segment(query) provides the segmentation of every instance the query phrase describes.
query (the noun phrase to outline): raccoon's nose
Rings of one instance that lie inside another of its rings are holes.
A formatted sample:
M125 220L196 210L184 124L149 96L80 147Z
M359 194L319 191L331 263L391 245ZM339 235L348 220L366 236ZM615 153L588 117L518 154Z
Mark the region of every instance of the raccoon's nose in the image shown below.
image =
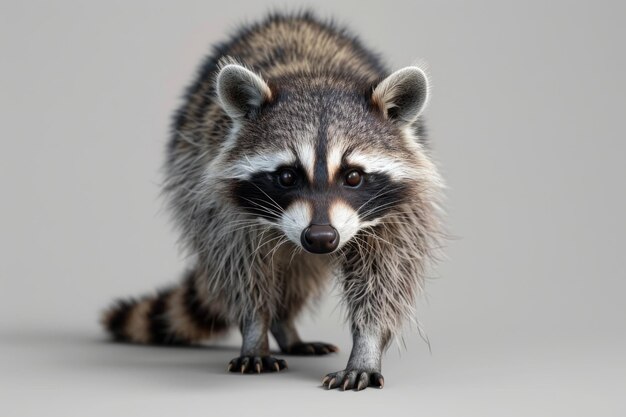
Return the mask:
M339 236L337 230L330 225L322 225L312 224L303 231L301 237L301 243L306 250L310 252L320 254L329 253L333 251L338 247L339 241Z

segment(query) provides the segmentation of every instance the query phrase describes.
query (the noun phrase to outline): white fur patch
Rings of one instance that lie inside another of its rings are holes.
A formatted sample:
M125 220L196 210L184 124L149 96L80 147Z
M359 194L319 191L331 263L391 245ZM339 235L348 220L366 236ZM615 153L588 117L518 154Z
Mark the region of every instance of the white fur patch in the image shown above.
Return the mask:
M356 151L348 155L347 162L352 165L357 165L363 168L365 173L383 173L390 176L392 179L397 180L411 178L411 170L407 168L406 163L390 157L383 155L366 154L358 151Z
M326 156L327 162L327 170L329 182L332 182L337 172L341 166L344 151L343 147L335 146L331 147Z
M308 178L311 183L314 181L314 177L315 155L315 150L312 143L308 141L300 141L296 146L296 151L298 155L298 158L304 169Z
M295 201L283 213L279 221L279 226L285 235L293 242L300 246L301 246L301 235L304 229L305 229L311 224L313 211L310 204L304 201Z
M251 178L252 175L259 172L272 172L283 165L293 165L295 162L295 157L290 151L282 151L280 152L247 156L232 164L227 173L226 172L226 177L246 180Z
M359 230L361 226L358 214L354 209L344 202L340 200L336 200L330 207L329 212L330 223L338 232L340 237L339 246L341 246L351 239Z

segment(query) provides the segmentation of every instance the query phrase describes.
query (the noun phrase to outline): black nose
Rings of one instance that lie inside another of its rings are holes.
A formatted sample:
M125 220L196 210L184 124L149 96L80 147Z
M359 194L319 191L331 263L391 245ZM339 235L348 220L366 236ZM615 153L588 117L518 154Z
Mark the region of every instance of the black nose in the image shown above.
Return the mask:
M301 236L301 243L306 250L310 252L320 254L329 253L333 251L338 247L339 241L339 236L337 230L330 225L319 225L313 224L304 230Z

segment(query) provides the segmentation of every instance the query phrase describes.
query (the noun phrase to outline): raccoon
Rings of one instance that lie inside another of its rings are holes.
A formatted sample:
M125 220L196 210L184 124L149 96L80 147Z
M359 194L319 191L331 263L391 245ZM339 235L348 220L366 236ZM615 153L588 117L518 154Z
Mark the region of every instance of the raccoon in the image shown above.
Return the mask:
M259 23L246 26L226 42L215 47L188 88L182 108L175 114L165 165L164 191L184 246L193 262L179 285L142 298L119 301L104 313L102 323L115 340L146 344L189 344L217 337L238 324L243 340L240 355L228 364L228 372L255 373L280 371L288 367L284 360L271 355L267 335L271 332L283 354L324 355L339 350L330 343L302 341L293 321L312 300L318 299L331 279L339 286L354 341L346 369L327 374L322 382L323 387L361 390L369 386L382 388L381 359L392 338L400 332L406 320L414 318L414 301L424 285L425 268L430 264L441 237L440 193L442 182L428 149L421 114L429 98L429 85L424 71L412 65L390 73L378 57L347 31L307 13L271 15Z

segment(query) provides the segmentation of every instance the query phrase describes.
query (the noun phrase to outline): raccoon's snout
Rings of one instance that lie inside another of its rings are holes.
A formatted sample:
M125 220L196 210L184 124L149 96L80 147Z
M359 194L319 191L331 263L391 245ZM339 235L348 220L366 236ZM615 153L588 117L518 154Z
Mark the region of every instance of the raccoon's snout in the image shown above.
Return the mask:
M336 229L330 225L322 225L312 224L302 232L301 239L302 245L307 251L318 254L324 254L332 252L338 247L340 238Z

